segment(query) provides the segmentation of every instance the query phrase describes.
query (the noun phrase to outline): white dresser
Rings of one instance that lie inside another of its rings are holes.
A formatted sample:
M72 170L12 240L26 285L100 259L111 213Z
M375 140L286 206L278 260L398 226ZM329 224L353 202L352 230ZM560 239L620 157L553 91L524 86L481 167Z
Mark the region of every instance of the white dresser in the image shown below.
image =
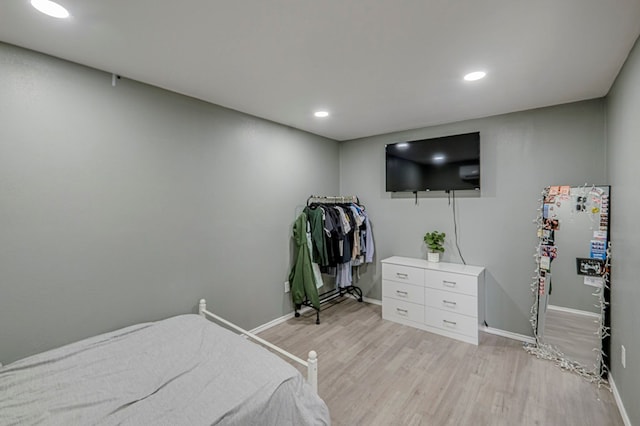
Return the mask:
M407 325L477 345L478 341L478 326L484 322L484 267L441 262L435 263L420 259L395 256L382 260L382 315L384 319Z

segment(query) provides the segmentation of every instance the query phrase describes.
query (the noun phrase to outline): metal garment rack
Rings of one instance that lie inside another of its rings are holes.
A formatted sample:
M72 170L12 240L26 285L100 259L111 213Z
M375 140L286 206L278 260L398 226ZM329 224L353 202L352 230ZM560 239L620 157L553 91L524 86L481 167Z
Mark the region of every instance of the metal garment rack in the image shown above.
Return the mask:
M351 285L346 287L333 289L318 295L320 304L321 305L325 304L331 301L342 297L348 294L354 297L359 302L363 302L363 294L361 289L355 285ZM355 203L363 207L360 203L357 196L319 196L311 195L307 200L306 205L309 206L312 204L342 204ZM304 305L313 308L316 312L316 324L320 324L320 319L319 317L320 309L315 309L309 300L305 300L302 304L295 304L295 317L300 317L299 309Z
M308 207L311 204L340 204L355 203L360 205L359 200L357 196L320 196L312 195L307 199L306 203Z

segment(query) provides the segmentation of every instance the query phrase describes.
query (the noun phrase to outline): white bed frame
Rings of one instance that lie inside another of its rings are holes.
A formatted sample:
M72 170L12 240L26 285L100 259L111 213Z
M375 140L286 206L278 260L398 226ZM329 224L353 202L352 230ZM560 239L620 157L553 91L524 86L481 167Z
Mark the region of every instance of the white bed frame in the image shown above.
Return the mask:
M199 303L198 314L206 318L209 317L235 330L245 336L250 338L307 368L307 381L316 393L318 392L318 364L317 353L313 350L308 353L308 360L305 361L286 351L274 345L252 333L214 314L206 309L206 303L205 299L201 299Z

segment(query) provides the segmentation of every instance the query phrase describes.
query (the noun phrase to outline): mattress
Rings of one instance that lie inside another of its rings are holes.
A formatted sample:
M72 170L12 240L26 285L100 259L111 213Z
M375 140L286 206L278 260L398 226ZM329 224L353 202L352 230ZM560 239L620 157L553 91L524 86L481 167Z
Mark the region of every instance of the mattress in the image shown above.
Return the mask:
M183 315L157 322L140 324L91 338L21 360L0 368L0 424L97 425L125 424L138 425L330 425L329 410L296 369L265 349L197 315Z

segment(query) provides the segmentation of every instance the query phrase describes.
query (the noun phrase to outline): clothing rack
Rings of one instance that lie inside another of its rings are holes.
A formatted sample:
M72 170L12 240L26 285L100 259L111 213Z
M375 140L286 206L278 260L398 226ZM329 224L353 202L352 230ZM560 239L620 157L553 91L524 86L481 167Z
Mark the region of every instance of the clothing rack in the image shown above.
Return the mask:
M353 297L359 302L363 302L363 295L362 290L357 286L352 285L345 287L332 289L318 295L320 304L323 305L329 302L347 295L351 295ZM306 205L311 206L314 204L347 204L354 203L360 205L364 210L364 206L359 201L358 197L353 195L347 196L324 196L310 195L307 200ZM296 304L295 307L295 317L300 317L299 309L304 305L313 308L316 312L316 324L320 324L320 320L319 316L320 310L313 307L312 303L308 300L304 300L300 305Z
M359 302L363 302L363 297L361 289L354 285L343 288L338 288L319 294L320 304L323 305L331 301L342 297L348 294L352 296ZM300 305L295 305L295 317L300 317L300 313L299 310L302 305L307 306L313 308L316 312L316 324L320 324L320 320L319 315L321 309L314 309L312 305L310 301L306 300Z
M361 205L357 196L322 196L310 195L306 203L308 207L312 204L342 204L355 203Z

